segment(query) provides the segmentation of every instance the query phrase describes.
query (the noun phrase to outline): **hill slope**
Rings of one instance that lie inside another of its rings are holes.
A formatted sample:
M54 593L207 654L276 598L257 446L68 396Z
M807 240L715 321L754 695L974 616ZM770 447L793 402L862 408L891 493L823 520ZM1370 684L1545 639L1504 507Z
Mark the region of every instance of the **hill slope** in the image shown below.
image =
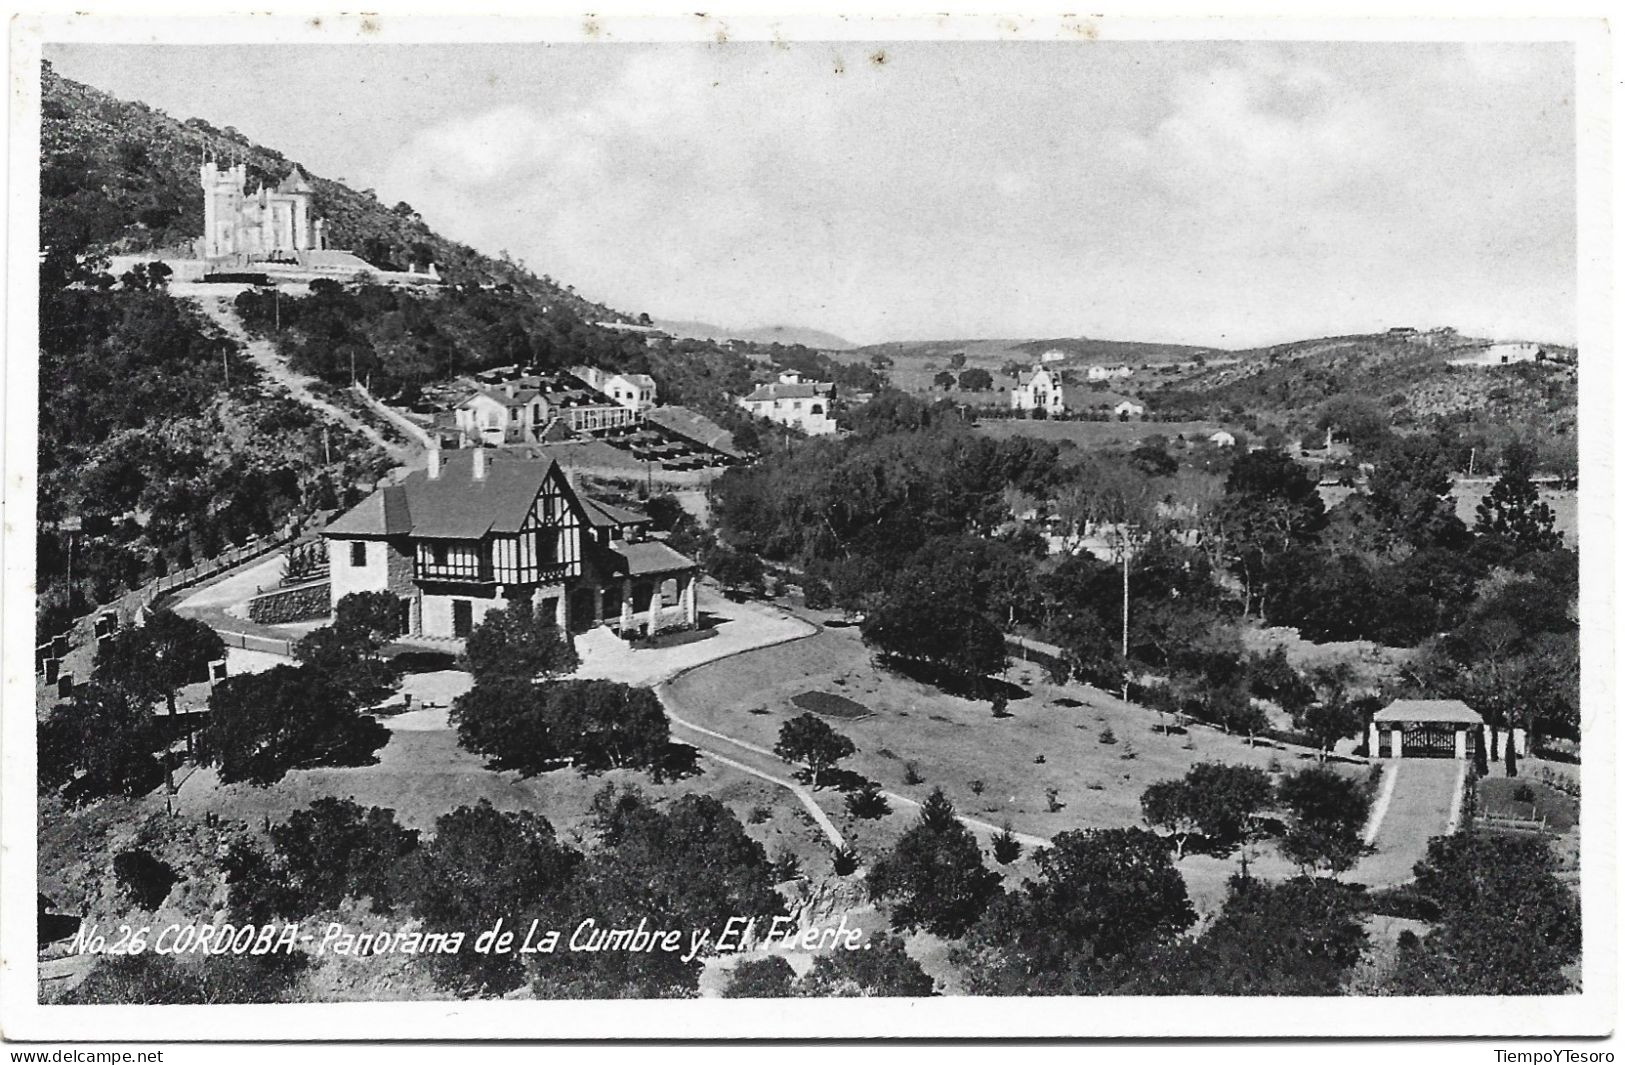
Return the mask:
M144 104L126 101L57 75L48 62L42 64L41 221L43 246L118 254L187 247L203 230L203 213L197 166L205 152L245 164L250 190L258 183L277 185L298 162L273 149L255 144L230 127L218 129L199 117L180 121ZM434 233L405 202L386 207L371 191L356 191L300 166L312 182L314 214L327 220L330 245L353 250L381 269L398 269L435 262L449 284L503 283L567 307L585 319L631 320L511 261L495 259Z

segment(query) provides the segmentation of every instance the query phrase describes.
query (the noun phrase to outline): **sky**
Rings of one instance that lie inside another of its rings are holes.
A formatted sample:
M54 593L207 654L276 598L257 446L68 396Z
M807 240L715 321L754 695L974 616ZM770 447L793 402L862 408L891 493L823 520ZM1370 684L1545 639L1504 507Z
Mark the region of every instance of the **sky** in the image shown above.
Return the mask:
M1402 326L1452 325L1467 334L1573 344L1576 333L1576 149L1573 50L1568 44L1216 42L733 42L729 43L199 46L53 45L45 51L59 73L170 113L232 127L324 176L412 205L435 230L492 254L504 252L616 309L742 328L781 324L822 329L860 343L900 339L1075 336L1240 347Z

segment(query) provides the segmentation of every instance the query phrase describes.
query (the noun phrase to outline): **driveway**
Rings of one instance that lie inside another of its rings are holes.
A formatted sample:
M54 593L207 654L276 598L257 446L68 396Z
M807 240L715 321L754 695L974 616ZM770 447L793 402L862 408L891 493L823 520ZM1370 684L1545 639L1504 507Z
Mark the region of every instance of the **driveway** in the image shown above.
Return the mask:
M1403 883L1414 878L1414 866L1425 857L1429 840L1454 828L1462 783L1470 763L1464 760L1419 758L1388 761L1378 801L1380 816L1372 843L1374 848L1345 879L1377 888ZM1384 792L1388 797L1385 810L1380 808Z

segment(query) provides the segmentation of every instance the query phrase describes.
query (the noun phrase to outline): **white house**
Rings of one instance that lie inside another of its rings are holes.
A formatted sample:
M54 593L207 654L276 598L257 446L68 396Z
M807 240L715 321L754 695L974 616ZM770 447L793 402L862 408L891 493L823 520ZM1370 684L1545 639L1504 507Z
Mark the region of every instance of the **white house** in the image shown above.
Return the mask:
M1236 442L1236 438L1228 432L1223 430L1219 430L1210 435L1207 439L1211 443L1217 447L1226 448L1235 446Z
M609 372L596 367L577 366L570 369L571 374L628 409L639 411L645 411L657 405L657 386L652 377L644 374L628 374Z
M1057 349L1052 349L1042 353L1040 357L1040 363L1051 363L1063 361L1067 358L1067 353Z
M1449 365L1460 367L1490 367L1543 361L1546 355L1538 344L1526 342L1492 344L1470 355L1448 360Z
M1091 365L1086 372L1086 379L1091 382L1097 382L1130 377L1135 372L1132 368L1123 364L1115 366Z
M1141 404L1131 399L1124 398L1112 408L1113 413L1120 419L1139 418L1145 414L1146 408Z
M811 436L834 434L838 427L829 410L835 385L825 382L805 382L797 373L787 372L780 375L779 381L758 386L751 393L736 400L739 405L752 414L802 431Z
M1010 397L1011 410L1043 410L1049 415L1063 414L1066 409L1063 386L1059 373L1040 365L1030 372L1018 375L1016 387L1011 390Z

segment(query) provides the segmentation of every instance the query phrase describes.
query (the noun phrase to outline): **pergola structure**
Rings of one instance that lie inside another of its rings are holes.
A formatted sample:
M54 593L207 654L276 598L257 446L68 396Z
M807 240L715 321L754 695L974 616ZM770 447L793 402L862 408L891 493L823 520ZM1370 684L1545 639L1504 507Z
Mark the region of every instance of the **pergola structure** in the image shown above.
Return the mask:
M1369 750L1371 757L1445 757L1464 759L1470 756L1478 740L1479 729L1485 725L1482 717L1459 699L1399 699L1374 714L1370 725Z

